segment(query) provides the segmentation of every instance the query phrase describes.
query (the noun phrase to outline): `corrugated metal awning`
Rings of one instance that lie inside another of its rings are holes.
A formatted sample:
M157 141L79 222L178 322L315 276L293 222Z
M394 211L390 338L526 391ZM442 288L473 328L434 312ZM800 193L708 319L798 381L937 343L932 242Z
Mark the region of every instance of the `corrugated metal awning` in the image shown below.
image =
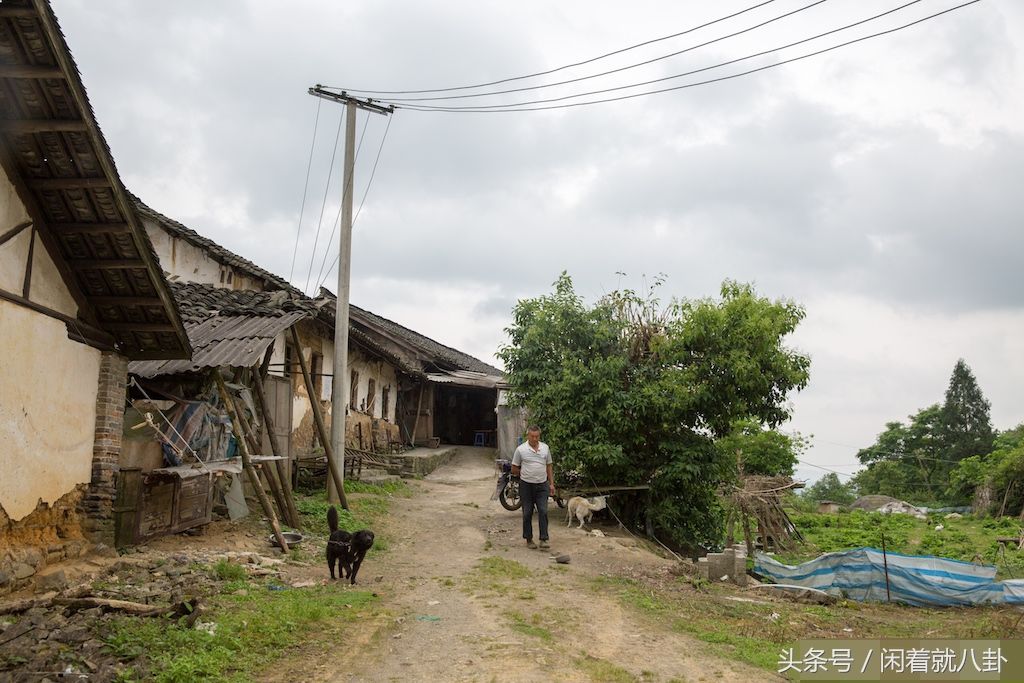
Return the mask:
M186 331L193 348L193 356L191 360L137 361L129 363L128 372L148 378L164 375L198 371L209 368L224 367L251 367L260 361L267 348L279 333L289 328L297 321L311 316L310 312L297 311L275 316L213 316L199 323L186 324Z
M427 379L432 382L479 388L495 389L498 383L502 381L502 377L466 370L450 370L452 371L429 373L426 374Z

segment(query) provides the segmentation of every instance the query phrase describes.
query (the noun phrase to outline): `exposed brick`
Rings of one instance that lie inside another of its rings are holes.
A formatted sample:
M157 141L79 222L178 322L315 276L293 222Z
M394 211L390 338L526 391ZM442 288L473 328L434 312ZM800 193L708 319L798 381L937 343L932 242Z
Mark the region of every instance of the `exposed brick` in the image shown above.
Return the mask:
M104 352L101 358L96 406L95 436L90 486L79 507L86 516L82 526L97 540L112 542L113 526L112 504L116 494L116 478L122 441L125 394L127 383L127 359L115 353Z

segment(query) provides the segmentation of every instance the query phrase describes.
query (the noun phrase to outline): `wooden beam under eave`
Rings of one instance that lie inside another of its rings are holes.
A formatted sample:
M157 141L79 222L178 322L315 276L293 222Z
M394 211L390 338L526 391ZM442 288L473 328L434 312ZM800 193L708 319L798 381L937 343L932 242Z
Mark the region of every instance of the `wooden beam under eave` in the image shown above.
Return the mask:
M33 190L65 190L88 189L104 189L111 188L112 182L105 177L90 177L86 178L29 178L25 181Z
M176 327L171 323L152 323L130 322L101 322L100 323L101 328L111 331L146 332L176 332Z
M163 303L161 299L155 296L90 296L89 299L95 306L117 306L121 305L130 306L158 306L163 309Z
M47 225L55 232L61 234L68 234L72 233L77 234L122 234L131 232L131 226L123 222L97 223L54 223L52 222Z
M16 120L0 120L0 133L16 135L35 134L49 132L88 132L87 122L80 120L42 119L18 119Z
M0 78L44 79L61 79L66 78L64 74L58 67L50 66L44 66L25 64L0 64Z
M31 7L24 7L0 5L0 18L19 18L34 17L38 16L36 10Z
M145 268L145 262L141 259L89 259L87 260L69 260L69 265L76 270L87 270L91 269L102 270L117 270Z

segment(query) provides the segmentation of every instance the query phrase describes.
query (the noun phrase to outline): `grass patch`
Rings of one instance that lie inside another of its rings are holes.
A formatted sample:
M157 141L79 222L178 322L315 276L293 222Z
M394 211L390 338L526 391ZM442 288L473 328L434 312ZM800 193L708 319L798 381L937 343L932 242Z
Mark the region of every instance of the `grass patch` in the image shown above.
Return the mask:
M855 510L831 515L806 512L793 512L790 516L808 542L796 551L779 555L779 560L792 564L808 560L824 553L866 546L880 548L882 532L885 536L887 549L900 553L930 555L966 561L980 561L997 566L999 579L1024 577L1024 552L1019 552L1011 545L1008 551L1001 549L997 538L1019 536L1022 525L1016 518L981 518L970 515L948 519L941 513L932 513L924 521L908 515L887 515ZM944 528L935 531L940 524Z
M521 580L533 576L531 570L517 561L495 556L483 557L466 578L463 590L467 593L479 592L485 594L504 596L513 593L520 599L535 599L536 595L532 589L522 587L517 583Z
M226 559L221 559L213 566L213 572L219 580L227 582L235 582L244 581L247 577L247 573L242 566Z
M1012 639L1021 637L1024 627L1019 621L1020 613L1015 608L1001 607L927 609L896 605L843 601L832 606L803 605L778 602L764 603L734 601L735 589L714 583L702 591L689 590L682 581L665 588L649 586L629 578L601 577L589 582L594 591L616 597L621 603L654 624L690 635L706 643L709 652L734 661L740 661L775 672L780 647L793 645L799 639L857 638L861 639L894 638Z
M376 528L378 524L388 513L392 498L396 496L404 497L412 495L411 489L403 481L385 482L379 485L372 485L354 481L345 483L350 510L345 510L336 505L339 515L339 529L352 532L364 529L373 529L375 533L375 542L370 551L371 556L384 552L388 549L389 541ZM327 520L327 511L331 506L326 499L326 491L320 490L315 492L296 495L296 506L302 518L304 531L308 534L325 538L329 535Z
M528 621L521 613L515 612L510 615L512 622L512 629L517 632L537 638L550 643L553 639L551 632L545 628L538 625L541 623L541 615L536 614Z
M370 484L353 480L345 481L345 486L346 494L353 493L368 494L382 496L388 496L390 495L407 498L412 496L413 492L408 484L401 480L391 480L382 482L378 484Z
M610 662L584 654L583 656L576 660L576 666L588 676L591 681L603 683L633 683L639 679L628 671Z
M494 556L483 558L477 566L475 571L485 576L495 578L503 578L516 580L531 576L531 572L529 568L517 561Z
M216 626L213 634L152 619L120 617L110 622L108 632L103 638L109 651L123 661L131 663L121 680L150 680L162 683L174 683L201 679L211 681L252 681L253 674L283 655L287 648L300 644L309 630L318 624L354 621L358 613L368 608L375 599L369 592L338 592L335 588L321 587L270 592L260 586L251 585L247 595L220 595L211 602L215 611L209 618Z

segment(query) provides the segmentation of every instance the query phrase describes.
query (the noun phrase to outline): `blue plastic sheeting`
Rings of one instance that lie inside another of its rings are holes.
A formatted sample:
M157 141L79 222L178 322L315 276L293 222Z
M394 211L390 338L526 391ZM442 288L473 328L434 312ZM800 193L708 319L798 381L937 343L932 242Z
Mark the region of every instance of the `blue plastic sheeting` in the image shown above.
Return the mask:
M1001 582L1003 587L1003 594L1004 602L1008 604L1024 604L1024 579L1013 579Z
M996 567L931 556L918 556L887 552L884 561L882 550L865 547L858 549L827 554L796 566L786 565L760 552L755 553L755 571L778 582L818 589L834 595L859 601L898 602L918 606L980 605L990 603L1024 603L1024 581L995 582ZM888 566L888 590L891 597L887 597L886 562Z

